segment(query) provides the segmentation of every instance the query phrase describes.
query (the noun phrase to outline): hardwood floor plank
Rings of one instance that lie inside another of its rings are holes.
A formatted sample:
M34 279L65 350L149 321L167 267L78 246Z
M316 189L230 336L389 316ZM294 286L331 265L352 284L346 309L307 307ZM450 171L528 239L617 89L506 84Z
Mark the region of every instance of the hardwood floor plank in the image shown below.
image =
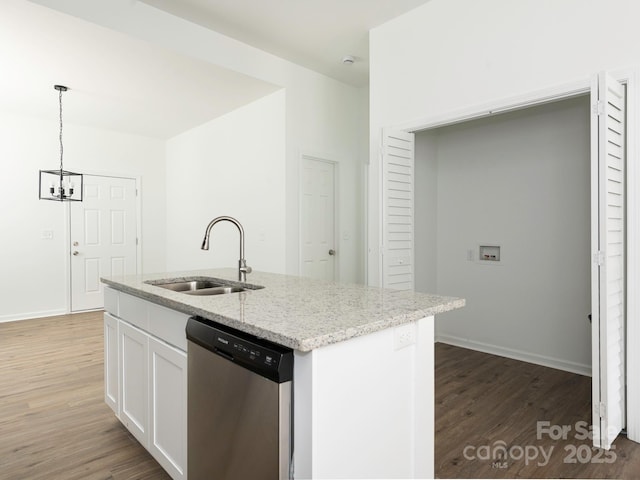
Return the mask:
M5 323L0 323L0 480L26 479L33 480L47 479L86 480L170 479L168 475L143 447L130 435L103 401L103 329L102 311Z
M436 435L435 470L437 478L611 478L640 479L640 445L620 435L614 444L615 448L610 453L592 448L590 438L581 439L575 428L591 425L591 378L514 360L438 343L436 347L436 376L435 423ZM538 421L545 421L552 425L571 427L564 438L554 439L548 434L538 435ZM503 458L495 454L503 450L513 453ZM543 452L549 453L546 462Z
M0 480L29 479L99 480L170 479L167 474L118 421L103 400L103 328L101 311L0 324ZM593 459L599 452L591 449L589 439L577 440L573 431L563 440L553 440L547 435L537 438L537 421L548 421L550 425L568 425L574 427L578 421L591 422L591 378L442 344L436 344L436 470L438 478L609 478L640 479L640 446L622 436L615 441L615 460L611 463L565 463L573 458L569 449L582 449ZM503 464L494 464L494 458L478 459L478 447L503 445L508 448L552 451L548 464L539 465L540 457L534 460L507 458ZM465 458L465 449L468 445L474 449L475 459Z

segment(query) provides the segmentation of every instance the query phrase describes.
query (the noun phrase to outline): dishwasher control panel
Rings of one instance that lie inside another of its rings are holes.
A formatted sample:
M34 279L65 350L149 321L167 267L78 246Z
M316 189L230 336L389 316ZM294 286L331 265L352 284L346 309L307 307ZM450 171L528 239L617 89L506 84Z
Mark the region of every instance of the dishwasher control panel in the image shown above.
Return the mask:
M293 350L271 342L204 318L198 317L193 317L188 320L186 331L188 340L192 341L209 350L265 377L280 383L290 381L293 376Z

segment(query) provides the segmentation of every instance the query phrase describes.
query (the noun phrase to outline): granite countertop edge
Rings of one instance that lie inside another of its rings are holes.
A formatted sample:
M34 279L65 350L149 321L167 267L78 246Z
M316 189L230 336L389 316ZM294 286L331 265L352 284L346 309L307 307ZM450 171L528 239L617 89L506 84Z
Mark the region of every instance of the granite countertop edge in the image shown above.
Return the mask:
M203 317L302 352L307 352L325 346L415 321L427 317L464 307L466 302L461 298L431 295L435 302L427 307L411 309L407 311L393 312L381 318L355 325L347 325L343 327L329 328L326 332L303 334L287 334L286 329L272 328L267 322L263 325L258 322L250 323L215 311L211 308L198 307L189 303L192 298L181 298L182 293L177 294L168 290L156 289L151 285L141 285L148 280L162 277L162 275L153 275L148 278L137 276L133 286L121 278L101 278L102 282L116 290L123 292L188 315ZM375 287L358 286L366 290L384 291ZM186 273L179 276L174 274L171 278L179 279L191 276ZM367 311L357 311L361 315Z

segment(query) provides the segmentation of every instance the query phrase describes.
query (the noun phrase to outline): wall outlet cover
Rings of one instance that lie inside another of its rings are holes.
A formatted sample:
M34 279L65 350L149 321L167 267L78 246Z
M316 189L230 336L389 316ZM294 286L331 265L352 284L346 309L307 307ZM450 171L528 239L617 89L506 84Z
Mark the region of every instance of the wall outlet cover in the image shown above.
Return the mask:
M395 350L399 350L415 343L416 339L415 328L415 323L411 323L399 326L394 329L394 344Z

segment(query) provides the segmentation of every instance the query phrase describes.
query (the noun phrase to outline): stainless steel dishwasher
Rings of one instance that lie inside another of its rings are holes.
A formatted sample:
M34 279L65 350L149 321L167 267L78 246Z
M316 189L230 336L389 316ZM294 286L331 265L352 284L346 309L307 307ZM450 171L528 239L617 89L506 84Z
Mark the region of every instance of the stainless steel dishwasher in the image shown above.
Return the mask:
M186 330L188 342L188 474L189 480L284 480L289 478L293 444L292 439L292 399L293 353L290 349L202 318L193 317L188 320Z

